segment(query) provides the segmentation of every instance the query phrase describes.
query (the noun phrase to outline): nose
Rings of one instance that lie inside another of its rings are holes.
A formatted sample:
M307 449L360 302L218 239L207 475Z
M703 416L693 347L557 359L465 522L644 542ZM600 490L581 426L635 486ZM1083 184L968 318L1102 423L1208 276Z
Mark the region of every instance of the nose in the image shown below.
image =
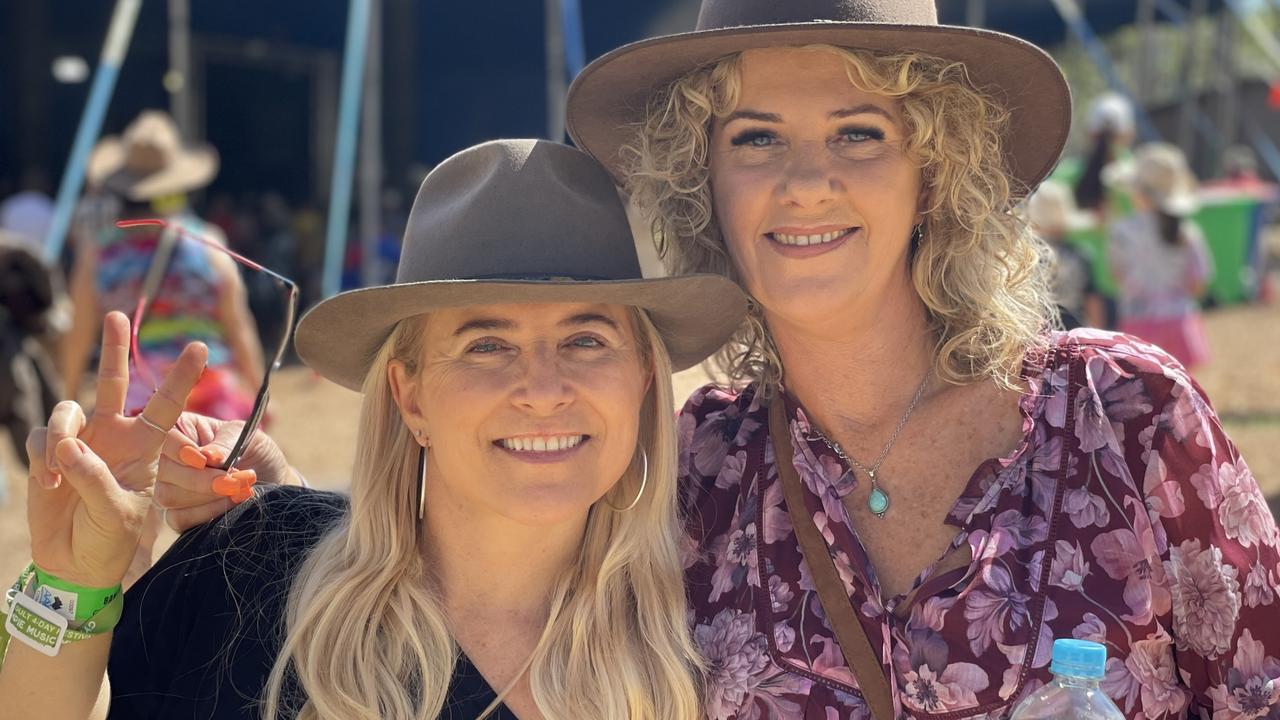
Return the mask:
M778 192L783 202L791 206L802 209L809 208L819 209L834 200L838 183L824 142L807 142L796 145L787 162L779 183Z
M522 374L512 400L521 408L542 416L551 415L568 407L574 400L574 391L571 379L557 356L556 347L543 344L531 348L522 354L520 363Z

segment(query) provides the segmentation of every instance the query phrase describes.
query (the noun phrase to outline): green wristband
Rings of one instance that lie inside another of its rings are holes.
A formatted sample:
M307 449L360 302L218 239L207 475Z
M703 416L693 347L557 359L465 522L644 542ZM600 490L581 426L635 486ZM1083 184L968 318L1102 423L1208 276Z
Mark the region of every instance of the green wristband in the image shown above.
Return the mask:
M32 563L20 576L0 603L0 611L3 621L0 625L0 664L2 664L11 636L47 655L56 655L62 645L87 639L110 632L118 625L123 613L123 594L117 590L108 603L93 616L71 627L66 617L38 602L29 592L36 589L31 581L35 579L36 569Z
M49 574L33 564L36 584L35 596L41 604L76 622L82 622L92 617L108 605L122 590L120 584L110 588L90 588L78 585Z

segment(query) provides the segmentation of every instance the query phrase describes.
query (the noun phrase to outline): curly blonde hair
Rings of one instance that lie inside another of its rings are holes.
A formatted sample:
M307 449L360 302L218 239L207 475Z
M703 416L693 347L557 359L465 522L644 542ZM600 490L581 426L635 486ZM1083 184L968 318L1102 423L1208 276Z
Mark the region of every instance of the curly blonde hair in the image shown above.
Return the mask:
M801 50L837 53L844 61L853 87L897 100L906 126L905 153L922 171L925 226L911 253L911 281L925 306L935 340L935 372L946 381L962 384L989 377L1004 387L1015 387L1025 353L1043 345L1043 329L1059 320L1049 292L1050 248L1012 212L1013 203L1029 189L1015 186L1001 147L1010 116L1001 103L973 86L964 64L914 52L883 53L812 44ZM674 275L709 271L739 280L713 212L709 165L712 122L731 113L739 99L741 54L720 58L682 76L654 95L632 141L620 149L628 194L650 227L667 270ZM759 305L753 302L747 320L711 362L734 383L759 382L763 391L770 394L782 378L782 362Z

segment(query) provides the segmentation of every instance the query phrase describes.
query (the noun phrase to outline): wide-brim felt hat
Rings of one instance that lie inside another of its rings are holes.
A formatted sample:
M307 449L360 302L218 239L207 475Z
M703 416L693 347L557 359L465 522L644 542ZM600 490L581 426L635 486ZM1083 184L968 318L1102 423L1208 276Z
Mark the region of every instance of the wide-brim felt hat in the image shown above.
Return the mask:
M348 291L321 302L301 319L295 336L299 356L320 374L348 388L359 391L373 359L398 322L436 309L488 304L581 302L635 306L647 312L662 337L675 370L687 369L708 357L728 340L746 314L746 297L733 281L719 275L701 274L678 277L644 278L622 200L605 170L585 153L562 144L538 140L498 140L472 147L445 160L424 179L408 219L396 280L393 284Z
M1015 198L1026 194L1053 170L1067 139L1072 114L1070 89L1058 65L1043 50L1019 38L994 31L938 24L934 0L703 0L695 31L647 39L622 46L591 62L572 83L567 100L566 127L574 142L601 161L620 184L626 179L619 148L633 141L650 97L680 77L726 55L757 48L822 44L875 51L913 51L963 63L974 86L1002 103L1012 113L1004 146Z
M206 186L213 180L219 170L219 158L215 149L207 144L188 146L183 143L175 121L164 111L148 110L140 114L125 130L122 135L105 137L94 147L87 164L86 177L91 186L104 188L134 202L189 192Z

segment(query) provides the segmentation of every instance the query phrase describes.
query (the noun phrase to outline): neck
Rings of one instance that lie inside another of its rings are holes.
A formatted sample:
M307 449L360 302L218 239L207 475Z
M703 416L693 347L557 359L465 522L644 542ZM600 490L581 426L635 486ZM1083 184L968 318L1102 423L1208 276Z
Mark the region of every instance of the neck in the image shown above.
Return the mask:
M586 525L586 513L570 521L552 526L522 525L485 509L458 502L431 484L428 477L428 503L424 520L429 541L429 561L437 576L448 615L454 623L512 623L539 629L546 623L554 583L574 561L582 543Z
M896 423L933 364L935 340L929 329L924 304L912 291L869 312L823 321L820 325L796 323L766 315L785 368L784 382L788 391L800 402L813 424L830 435L845 437L879 430L883 425Z

